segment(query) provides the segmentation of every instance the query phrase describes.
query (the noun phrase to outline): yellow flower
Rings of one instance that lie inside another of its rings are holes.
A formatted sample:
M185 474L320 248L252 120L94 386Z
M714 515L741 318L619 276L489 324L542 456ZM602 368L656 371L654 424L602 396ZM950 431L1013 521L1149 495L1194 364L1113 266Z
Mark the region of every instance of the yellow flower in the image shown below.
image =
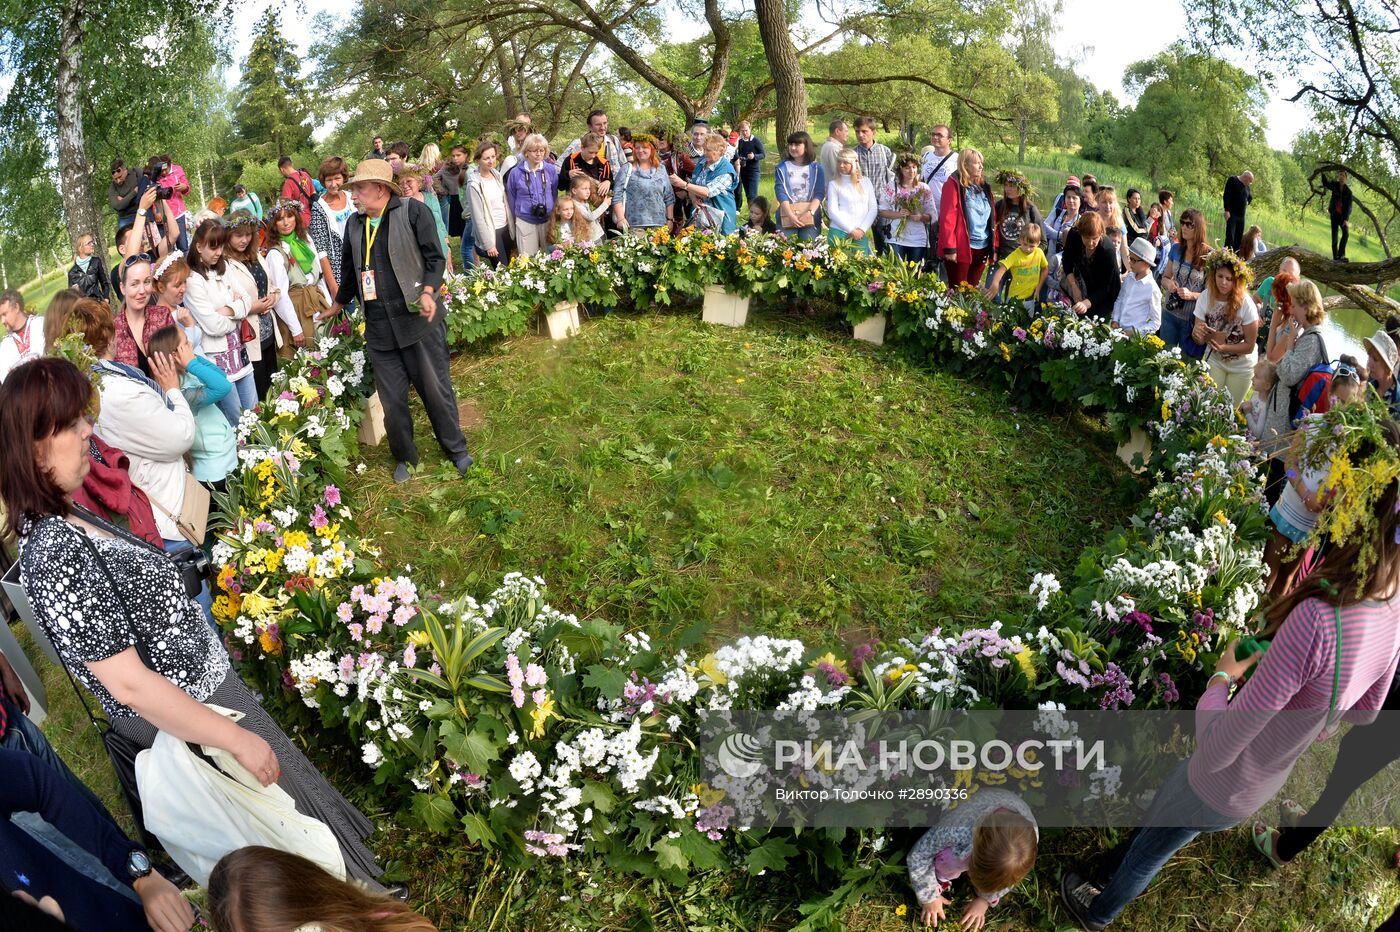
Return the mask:
M897 917L902 917L906 916L908 909L907 905L901 903L896 907L894 912Z
M546 694L544 702L539 704L531 711L532 727L530 738L539 738L544 735L548 720L552 718L563 718L555 711L553 697Z
M411 632L407 635L407 639L417 648L425 648L429 646L430 642L430 638L427 632L423 630L416 630Z
M1011 352L1010 347L1005 343L999 343L999 349L1005 361L1010 361L1011 357Z
M1161 419L1163 422L1170 421L1171 413L1168 403L1164 400L1161 407Z
M690 672L704 674L716 686L724 685L728 681L728 677L720 668L715 654L711 653L701 659L699 663L690 667Z
M1037 678L1037 672L1034 663L1034 659L1030 650L1024 647L1013 655L1016 662L1030 684L1034 685Z
M246 594L243 598L243 608L245 613L254 618L261 618L273 613L277 606L276 601L262 594L260 585L259 590Z
M264 629L259 632L259 642L264 652L270 655L277 655L281 653L282 645L280 638L274 638L268 629Z
M740 378L736 378L736 384L743 384L746 380L742 377L738 377Z
M699 783L692 786L691 790L697 797L702 808L706 808L715 805L724 799L727 794L723 789L712 788L706 783Z
M813 663L811 668L815 669L825 664L843 673L847 673L847 664L845 660L839 659L831 652L827 653L817 658Z
M285 532L283 536L283 546L288 549L295 547L307 548L309 545L309 538L305 531L299 530L291 530Z
M1148 335L1146 338L1146 342L1149 347L1155 351L1163 349L1165 345L1164 341L1156 335Z
M221 569L217 577L217 584L220 589L226 592L231 592L231 586L236 571L232 565L225 565Z

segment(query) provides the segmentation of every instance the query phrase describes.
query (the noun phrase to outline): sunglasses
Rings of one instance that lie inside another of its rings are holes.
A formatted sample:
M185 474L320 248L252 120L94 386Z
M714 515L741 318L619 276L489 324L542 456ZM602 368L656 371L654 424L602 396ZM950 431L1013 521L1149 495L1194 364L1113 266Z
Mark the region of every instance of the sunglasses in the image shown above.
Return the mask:
M1179 225L1183 228L1194 228L1194 222L1189 220L1182 220Z

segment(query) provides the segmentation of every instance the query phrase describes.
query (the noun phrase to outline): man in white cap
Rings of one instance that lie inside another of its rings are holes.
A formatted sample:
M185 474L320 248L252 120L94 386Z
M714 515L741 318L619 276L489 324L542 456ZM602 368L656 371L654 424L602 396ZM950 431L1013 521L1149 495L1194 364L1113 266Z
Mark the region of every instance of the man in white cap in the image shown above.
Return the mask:
M1114 305L1111 317L1111 325L1139 335L1156 333L1161 323L1161 297L1160 290L1152 275L1157 257L1155 248L1145 237L1136 237L1129 246L1129 272L1125 277Z
M1368 360L1369 384L1374 387L1381 399L1387 403L1393 416L1400 416L1400 391L1397 392L1396 371L1400 366L1400 352L1391 336L1383 329L1378 329L1373 336L1365 338L1363 342L1367 350Z
M432 215L422 202L401 197L389 163L382 159L363 159L347 185L358 211L347 219L338 291L326 317L338 315L346 304L358 299L364 308L365 336L377 388L384 410L386 435L397 464L393 480L402 483L409 479L409 467L419 462L407 397L410 383L419 395L442 450L463 475L473 462L463 435L449 367L445 318L436 305L442 279L446 260Z

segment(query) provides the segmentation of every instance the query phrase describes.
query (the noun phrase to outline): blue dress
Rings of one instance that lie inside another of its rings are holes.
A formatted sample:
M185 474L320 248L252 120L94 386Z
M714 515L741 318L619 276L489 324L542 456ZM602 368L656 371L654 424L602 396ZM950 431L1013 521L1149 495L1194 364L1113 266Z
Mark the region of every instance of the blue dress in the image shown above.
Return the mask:
M692 184L706 187L710 191L705 206L697 205L697 213L706 212L709 220L700 224L716 228L722 234L731 234L737 231L735 192L738 182L738 176L732 164L722 156L714 166L702 163L697 166L691 180Z

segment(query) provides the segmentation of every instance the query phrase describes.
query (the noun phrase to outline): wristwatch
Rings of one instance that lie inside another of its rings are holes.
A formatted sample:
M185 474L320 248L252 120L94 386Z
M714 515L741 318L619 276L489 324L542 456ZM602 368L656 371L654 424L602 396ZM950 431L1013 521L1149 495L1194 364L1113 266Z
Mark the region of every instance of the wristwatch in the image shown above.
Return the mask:
M126 868L129 878L134 882L151 874L152 868L149 857L143 849L134 849L127 855Z

